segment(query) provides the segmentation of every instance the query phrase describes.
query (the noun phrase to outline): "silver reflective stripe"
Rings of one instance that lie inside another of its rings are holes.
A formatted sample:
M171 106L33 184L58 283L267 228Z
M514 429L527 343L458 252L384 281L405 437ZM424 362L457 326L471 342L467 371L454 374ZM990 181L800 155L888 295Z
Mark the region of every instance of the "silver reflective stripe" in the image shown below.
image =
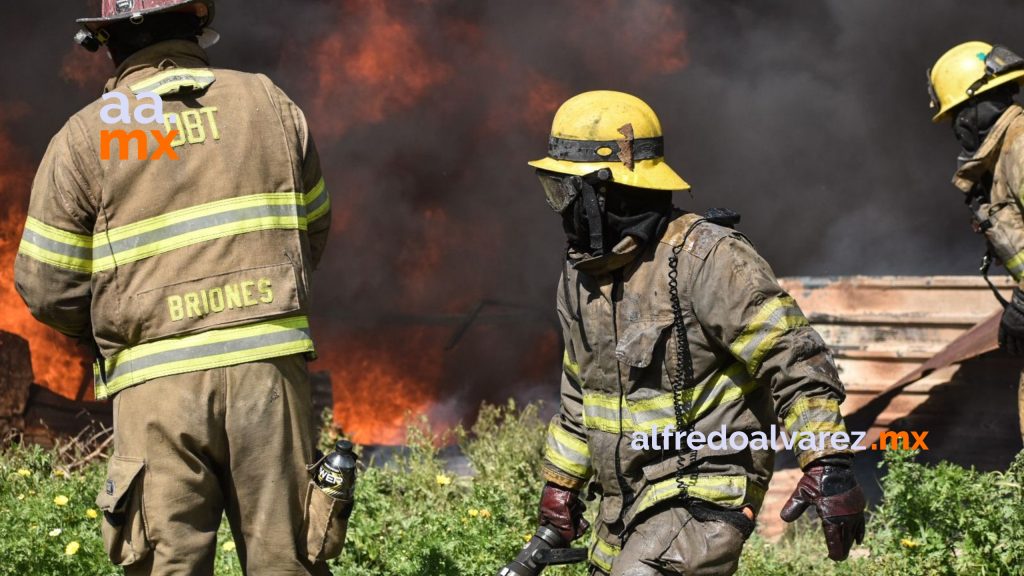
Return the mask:
M203 216L190 220L176 223L108 244L97 246L97 258L114 255L115 259L118 253L130 250L185 234L203 230L217 226L231 224L247 220L268 217L297 217L303 214L300 207L296 205L266 205L245 208Z
M204 345L152 354L132 361L128 364L115 366L107 375L108 379L114 380L132 371L138 371L157 366L174 362L184 361L199 357L215 356L284 343L295 341L304 338L310 338L310 332L308 328L284 332L279 332Z
M23 240L38 247L54 253L79 259L86 260L92 260L92 249L87 247L77 246L60 242L46 237L26 227L22 235Z

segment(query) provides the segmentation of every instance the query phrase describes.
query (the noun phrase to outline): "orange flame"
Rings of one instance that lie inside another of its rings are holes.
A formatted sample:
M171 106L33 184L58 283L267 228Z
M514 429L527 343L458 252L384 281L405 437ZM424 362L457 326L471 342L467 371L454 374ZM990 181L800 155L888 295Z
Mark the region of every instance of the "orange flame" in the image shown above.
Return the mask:
M330 342L329 352L311 366L312 370L328 370L331 375L334 397L334 420L355 442L394 445L403 443L407 417L427 414L437 397L437 386L443 379L442 352L437 342L443 342L447 335L437 329L417 328L377 330L370 336L363 335L325 339L320 342ZM432 422L436 426L441 428L452 423Z
M6 212L0 222L0 311L0 330L17 334L29 340L35 381L66 397L74 397L85 375L82 360L69 339L35 320L15 290L13 268L26 215L25 205L15 200L26 197L32 181L31 163L26 153L8 136L7 124L27 114L28 108L24 104L0 105L0 197L5 199Z
M446 81L453 73L449 66L429 59L421 45L418 30L410 23L401 21L392 15L384 0L353 0L346 3L339 17L339 31L314 44L311 57L305 54L290 56L312 61L312 70L308 77L314 82L313 111L319 136L338 137L354 125L379 122L392 113L414 106L435 86Z

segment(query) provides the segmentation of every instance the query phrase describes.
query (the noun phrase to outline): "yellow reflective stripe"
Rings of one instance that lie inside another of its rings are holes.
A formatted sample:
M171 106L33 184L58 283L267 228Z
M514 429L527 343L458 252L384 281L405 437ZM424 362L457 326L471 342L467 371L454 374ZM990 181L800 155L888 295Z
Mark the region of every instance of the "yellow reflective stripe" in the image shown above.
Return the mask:
M92 237L78 234L70 232L48 225L37 219L30 216L26 220L25 228L53 241L82 248L91 248L93 241Z
M188 86L198 89L206 88L216 81L215 74L209 69L173 68L156 74L130 85L130 90L136 94L144 92L153 92L159 95L164 95L177 92L181 87Z
M790 433L798 433L805 430L808 425L822 423L842 423L842 417L838 400L830 398L800 397L791 407L783 422Z
M792 449L801 467L805 466L813 460L823 454L838 452L830 446L828 438L824 435L829 435L847 431L846 427L841 414L838 400L831 398L812 398L803 397L794 402L785 418L784 423L789 434L796 438ZM824 450L805 449L800 446L800 441L806 434L813 434L815 446L821 446Z
M800 429L798 433L814 433L812 434L829 433L846 432L845 424L841 422L812 421L814 422L809 422Z
M595 533L594 540L590 548L589 558L589 562L605 572L610 572L614 561L621 552L621 547L605 542Z
M309 205L313 203L325 190L325 181L322 177L315 186L309 191L305 194L303 198L304 204Z
M695 477L689 476L685 477L683 483L689 495L724 506L740 507L748 497L748 484L746 476L729 476L699 475ZM636 515L660 503L678 496L682 492L675 477L651 485L645 491L636 510Z
M57 228L32 217L27 217L18 251L20 254L48 265L75 272L90 273L92 269L92 238Z
M729 347L735 357L746 363L748 371L752 374L756 373L765 355L776 343L779 337L792 329L810 325L792 297L788 296L778 296L767 301Z
M703 384L684 393L682 401L687 408L683 418L686 424L699 419L721 405L738 400L758 387L759 383L748 374L744 365L740 363L736 363L713 375ZM622 403L621 418L621 432L649 431L654 427L662 429L676 424L673 393L665 393L649 398L637 400L627 399ZM584 413L584 425L589 428L611 433L620 433L620 397L589 391L584 391L583 397Z
M308 222L312 222L317 220L323 216L330 210L331 206L330 200L329 196L326 197L321 205L312 211L308 213L307 218Z
M120 265L140 260L205 241L257 231L274 229L305 230L308 224L301 205L302 196L294 192L276 192L250 195L226 199L178 210L98 233L93 237L94 271L108 270Z
M239 209L263 206L285 206L299 204L303 198L296 192L276 192L249 195L224 199L174 211L126 225L109 229L94 236L94 246L99 247L145 233L155 231L179 222Z
M591 472L590 455L587 443L566 431L558 424L557 420L553 420L548 429L548 439L545 451L545 458L557 468L573 476L581 478L587 478Z
M59 268L75 272L80 272L88 274L92 273L92 261L77 258L52 252L32 244L23 238L19 246L18 253L25 256L46 264Z
M755 390L759 385L758 381L750 376L742 364L736 363L716 375L712 381L705 387L698 390L710 392L708 397L702 399L698 397L695 410L691 409L687 414L687 420L698 420L707 413L720 406L737 400Z
M219 225L147 244L134 249L124 250L95 260L93 268L95 272L114 268L115 266L137 261L184 247L207 241L256 231L276 229L293 230L306 230L306 218L295 216L268 216Z
M322 177L317 184L308 192L303 197L304 203L308 210L307 218L309 222L313 222L326 214L330 209L330 197L325 188L325 182Z
M1021 251L1008 260L1004 265L1008 272L1013 276L1014 280L1020 282L1024 276L1024 251Z
M580 367L578 363L573 361L570 357L567 349L565 349L563 353L563 370L578 383L580 383Z
M98 364L93 369L97 377L96 394L98 398L104 398L128 387L159 377L221 367L270 358L314 351L309 332L308 319L304 316L296 317L210 331L143 344L123 350L112 358L106 360L104 366L107 379L103 382Z

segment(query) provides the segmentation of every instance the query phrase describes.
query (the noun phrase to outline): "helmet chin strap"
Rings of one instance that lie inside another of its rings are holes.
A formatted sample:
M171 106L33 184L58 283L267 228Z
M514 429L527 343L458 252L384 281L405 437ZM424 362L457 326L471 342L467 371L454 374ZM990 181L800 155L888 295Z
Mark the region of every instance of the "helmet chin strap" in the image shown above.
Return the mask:
M587 217L589 232L591 255L596 257L604 255L604 238L602 209L594 185L611 180L611 172L607 169L602 169L582 177L573 176L573 184L581 192L580 197Z
M587 216L590 242L591 253L594 257L603 255L604 245L603 227L601 210L595 189L591 183L585 179L580 179L581 187L581 199Z

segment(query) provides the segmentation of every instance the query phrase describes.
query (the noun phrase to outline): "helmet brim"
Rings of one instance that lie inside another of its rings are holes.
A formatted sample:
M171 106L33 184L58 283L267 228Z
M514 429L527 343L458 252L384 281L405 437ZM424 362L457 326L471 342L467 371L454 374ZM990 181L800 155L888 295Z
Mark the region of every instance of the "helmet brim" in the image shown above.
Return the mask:
M95 32L107 26L130 19L136 15L140 15L144 16L148 14L175 11L195 11L198 0L194 0L185 4L181 4L172 8L162 7L151 8L109 17L80 18L75 21L90 31ZM204 27L211 23L213 14L211 9L204 24Z
M1012 81L1024 82L1024 70L1017 70L999 76L984 84L981 89L972 96L965 94L960 98L947 102L932 119L932 123L939 123L949 118L951 111L963 103L998 86L1003 85Z
M630 170L623 164L619 162L597 162L593 163L558 160L548 157L527 163L532 167L553 172L570 175L584 176L605 168L609 169L612 173L614 182L629 186L654 190L673 191L686 191L692 187L684 180L661 158L657 158L637 161L634 166L634 170Z

